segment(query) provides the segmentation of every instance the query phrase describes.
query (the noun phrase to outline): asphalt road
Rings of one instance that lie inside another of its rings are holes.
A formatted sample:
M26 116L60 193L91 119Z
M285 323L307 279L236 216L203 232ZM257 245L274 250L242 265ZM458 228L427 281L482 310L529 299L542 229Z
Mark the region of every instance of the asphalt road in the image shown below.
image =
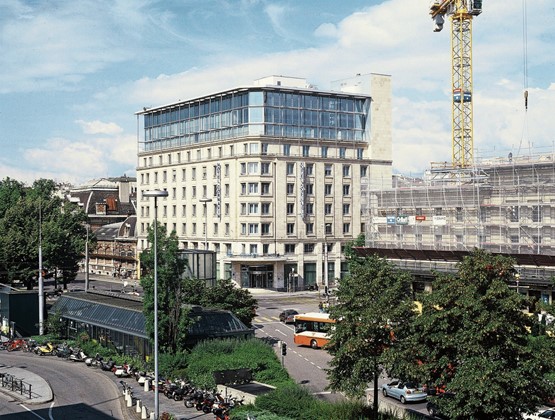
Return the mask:
M326 374L326 370L331 357L325 350L295 345L293 341L293 326L279 322L279 313L285 309L296 309L299 313L308 312L318 312L318 304L321 297L315 291L314 293L292 294L277 294L269 296L257 296L259 306L254 323L257 337L266 339L275 345L276 354L280 357L277 341L282 340L287 343L287 355L283 357L284 365L293 379L298 383L303 385L314 394L328 401L336 401L345 398L340 394L332 393L326 389L329 383ZM391 398L384 398L381 394L381 385L389 379L383 377L379 381L380 391L379 397L381 404L407 408L411 411L426 414L426 403L410 403L404 406L396 400Z
M47 420L62 419L126 419L130 418L123 409L121 394L114 382L100 371L91 369L86 369L82 366L54 357L40 357L31 353L17 352L1 352L2 363L11 365L31 370L46 379L51 386L55 397L51 403L36 405L22 405L12 400L4 394L0 394L0 415L2 419L34 420L41 419Z

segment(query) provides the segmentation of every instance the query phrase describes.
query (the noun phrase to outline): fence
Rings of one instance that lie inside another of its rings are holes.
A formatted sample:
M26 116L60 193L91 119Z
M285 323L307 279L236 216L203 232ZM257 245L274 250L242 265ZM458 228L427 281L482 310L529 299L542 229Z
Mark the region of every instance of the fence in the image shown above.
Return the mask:
M0 385L4 388L6 388L14 392L18 392L22 395L27 395L30 400L32 397L32 385L25 382L21 379L16 379L13 375L6 373L0 373Z

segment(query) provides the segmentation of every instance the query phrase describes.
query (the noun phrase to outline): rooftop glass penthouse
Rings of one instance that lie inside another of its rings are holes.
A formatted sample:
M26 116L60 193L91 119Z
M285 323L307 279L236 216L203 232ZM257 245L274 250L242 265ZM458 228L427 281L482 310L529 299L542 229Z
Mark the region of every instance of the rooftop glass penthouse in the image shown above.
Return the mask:
M144 113L144 140L141 144L141 151L161 150L205 142L223 140L249 136L263 136L296 138L313 140L352 141L366 141L365 134L370 104L370 97L337 92L326 92L304 89L265 86L238 89L167 106L151 109Z

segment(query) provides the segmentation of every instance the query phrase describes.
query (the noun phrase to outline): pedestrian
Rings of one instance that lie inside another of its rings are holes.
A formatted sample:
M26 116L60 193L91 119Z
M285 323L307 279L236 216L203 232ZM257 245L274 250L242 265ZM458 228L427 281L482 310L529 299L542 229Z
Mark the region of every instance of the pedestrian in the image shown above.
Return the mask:
M323 312L323 303L320 301L318 306L320 314L321 313Z

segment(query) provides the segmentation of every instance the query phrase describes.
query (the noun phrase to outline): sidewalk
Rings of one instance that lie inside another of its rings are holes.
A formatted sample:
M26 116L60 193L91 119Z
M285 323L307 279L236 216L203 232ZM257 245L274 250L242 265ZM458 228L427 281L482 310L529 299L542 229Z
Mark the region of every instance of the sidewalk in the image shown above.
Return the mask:
M54 396L51 388L47 381L41 377L28 370L2 364L0 364L0 374L9 374L25 383L26 392L12 391L7 387L0 386L0 392L7 395L24 404L41 404L49 402L53 400ZM29 385L31 392L26 390Z

